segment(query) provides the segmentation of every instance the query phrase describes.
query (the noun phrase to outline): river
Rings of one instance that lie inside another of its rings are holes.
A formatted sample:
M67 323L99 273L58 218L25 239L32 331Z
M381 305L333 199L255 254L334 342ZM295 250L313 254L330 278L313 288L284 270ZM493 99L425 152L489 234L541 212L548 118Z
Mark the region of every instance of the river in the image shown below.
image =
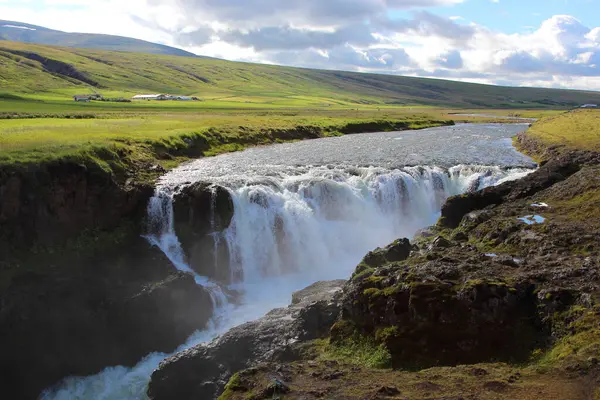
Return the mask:
M469 124L423 130L352 135L259 147L187 163L165 175L158 183L155 197L149 206L151 216L162 220L161 229L149 233L148 238L165 252L173 262L174 267L189 272L172 223L169 200L181 187L200 180L214 183L228 189L234 204L234 215L230 227L214 239L227 241L229 252L231 282L228 289L206 277L197 276L196 281L212 292L217 309L210 329L194 334L179 350L185 349L211 339L232 327L260 317L273 308L288 305L293 292L320 280L348 278L357 264L367 252L401 237L412 237L417 230L435 223L445 200L450 196L520 178L536 167L533 161L512 148L511 137L527 128L527 124ZM44 394L43 399L144 399L151 373L167 354L150 354L134 368L112 367L94 376L68 378L59 387ZM230 304L224 294L226 290L233 289L241 294L241 302Z

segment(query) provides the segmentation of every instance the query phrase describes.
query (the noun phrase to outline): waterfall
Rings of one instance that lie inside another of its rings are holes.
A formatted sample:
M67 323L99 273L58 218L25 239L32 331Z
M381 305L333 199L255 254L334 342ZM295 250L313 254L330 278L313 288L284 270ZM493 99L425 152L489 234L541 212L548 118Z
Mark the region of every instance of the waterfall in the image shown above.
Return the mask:
M222 288L216 283L212 281L207 277L201 276L191 269L186 260L185 254L177 237L174 226L173 198L173 192L162 188L157 188L154 195L150 200L147 209L147 217L148 233L145 237L151 244L161 249L178 271L194 274L195 282L207 290L211 297L212 302L217 314L228 304L228 300Z
M220 241L226 240L229 252L229 266L218 260L219 268L229 268L231 286L243 294L241 306L229 304L222 288L209 277L201 277L187 264L185 252L177 237L173 213L173 197L183 182L175 184L165 179L158 187L148 206L149 241L161 249L177 269L194 274L196 281L210 292L218 314L209 329L194 335L177 350L182 350L208 340L234 326L259 317L273 308L287 305L292 292L303 288L316 281L349 277L360 259L369 251L401 237L412 237L417 230L435 223L445 200L450 196L519 178L532 171L525 169L458 165L449 169L434 167L407 167L398 169L346 167L288 167L272 170L268 174L249 176L230 175L212 178L214 183L228 189L235 207L231 225L223 232L212 232L216 251ZM98 375L82 378L68 378L58 389L43 395L43 399L145 399L147 386L152 372L167 355L151 354L132 369L122 367L108 368Z
M252 179L243 183L236 179L220 180L219 184L229 189L235 209L232 225L223 233L230 252L231 281L247 285L259 284L265 277L295 275L317 279L348 278L353 268L368 251L387 244L400 237L410 237L419 229L433 224L439 218L441 206L449 196L495 184L528 172L523 170L492 167L458 166L448 170L434 167L413 167L391 170L379 168L346 168L316 167L305 170Z

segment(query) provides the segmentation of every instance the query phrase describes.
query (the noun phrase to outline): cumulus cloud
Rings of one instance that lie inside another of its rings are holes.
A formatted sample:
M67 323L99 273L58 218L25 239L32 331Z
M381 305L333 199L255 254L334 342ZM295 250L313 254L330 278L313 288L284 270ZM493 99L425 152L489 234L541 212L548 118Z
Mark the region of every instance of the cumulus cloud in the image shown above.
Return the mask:
M243 47L251 47L259 51L263 50L282 49L305 49L309 48L328 49L346 44L352 44L358 46L368 46L376 43L377 41L373 36L370 29L365 25L360 24L356 26L346 26L330 31L317 30L287 26L276 27L272 26L246 31L236 30L228 30L218 35L222 40Z
M456 42L465 42L471 39L476 32L475 27L458 23L457 20L438 16L426 11L415 12L412 19L400 19L396 20L386 19L379 22L385 31L395 33L409 33L418 36L435 36L449 39Z
M503 48L495 52L495 70L500 72L505 71L526 76L534 76L540 80L543 73L550 77L559 75L572 76L600 76L600 49L595 41L598 28L590 29L572 16L557 15L543 22L539 29L528 35L516 35L503 38Z
M461 54L459 50L452 50L448 52L437 57L433 59L434 64L444 68L451 69L461 69L463 66L463 60Z
M379 15L383 15L392 10L418 8L455 4L464 0L288 0L284 1L278 0L147 0L151 6L161 6L167 4L177 8L193 21L208 20L226 21L234 23L239 27L257 27L263 25L279 24L283 21L292 25L303 24L317 25L346 24L352 21L362 21Z
M314 49L270 52L265 55L267 61L272 63L324 69L333 69L386 72L403 70L409 71L416 66L415 62L411 58L404 49L398 48L394 49L384 48L361 50L348 45L344 45L336 47L324 52Z
M428 7L452 6L464 0L127 0L43 0L47 6L41 10L24 1L18 5L0 0L0 14L5 19L34 23L68 31L89 31L130 36L185 48L196 53L235 60L271 63L308 67L448 78L486 83L600 89L600 27L586 26L572 15L554 15L525 33L513 34L502 33L459 17L442 17ZM71 9L65 7L66 3L78 5Z

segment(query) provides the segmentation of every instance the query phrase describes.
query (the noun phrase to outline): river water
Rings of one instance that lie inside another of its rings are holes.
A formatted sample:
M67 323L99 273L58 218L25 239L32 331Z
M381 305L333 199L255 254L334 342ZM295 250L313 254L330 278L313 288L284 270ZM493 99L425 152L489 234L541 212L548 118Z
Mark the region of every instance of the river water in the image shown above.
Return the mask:
M260 317L273 308L288 305L293 292L320 280L348 278L359 261L367 252L401 237L410 237L419 229L435 223L445 200L450 196L516 179L530 172L535 166L531 159L515 151L510 138L528 127L522 124L489 124L485 125L461 125L414 131L362 134L261 147L191 162L166 174L157 185L156 194L148 206L149 217L160 220L160 228L148 233L148 239L164 251L177 269L190 272L178 240L172 217L171 196L184 186L197 181L208 181L225 187L232 196L235 211L230 228L214 237L216 241L226 240L229 249L231 288L242 294L241 303L229 304L221 286L208 277L196 276L196 281L211 292L217 309L210 328L191 337L179 350L185 349L211 339L232 327ZM68 378L59 387L44 394L44 399L144 399L151 373L167 355L158 353L149 355L133 368L111 367L94 376Z

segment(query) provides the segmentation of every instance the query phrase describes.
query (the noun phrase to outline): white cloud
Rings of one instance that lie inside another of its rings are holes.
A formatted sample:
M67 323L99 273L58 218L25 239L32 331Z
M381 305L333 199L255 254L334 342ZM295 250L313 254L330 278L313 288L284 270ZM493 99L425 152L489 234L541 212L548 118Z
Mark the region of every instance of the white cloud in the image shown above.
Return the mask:
M43 0L47 7L35 8L31 3L0 0L0 15L5 19L37 24L60 30L115 34L180 46L197 53L236 60L336 69L367 71L448 78L488 83L600 89L600 27L587 27L574 17L566 15L556 15L527 31L509 35L466 21L461 16L442 17L427 11L424 7L457 4L462 0L142 0ZM408 10L412 18L390 19L389 10Z

